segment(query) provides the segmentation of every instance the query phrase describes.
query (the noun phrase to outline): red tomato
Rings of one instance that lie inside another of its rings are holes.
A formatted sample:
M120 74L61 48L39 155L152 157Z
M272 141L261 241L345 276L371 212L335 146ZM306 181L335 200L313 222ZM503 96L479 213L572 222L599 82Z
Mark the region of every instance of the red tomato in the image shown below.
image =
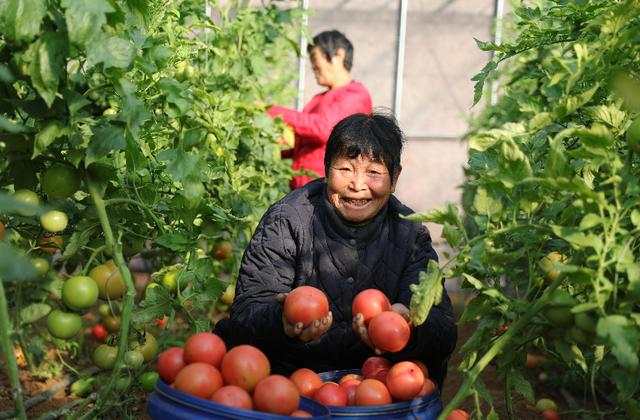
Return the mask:
M224 342L221 338L214 334L209 332L204 332L195 334L188 338L184 346L184 359L187 364L198 362L207 363L220 369L221 362L226 352L226 347Z
M93 336L97 341L104 342L108 335L108 332L103 324L97 324L92 327L91 332Z
M316 392L313 397L313 399L322 404L329 406L346 406L348 402L348 397L346 391L336 383L332 382L327 382L322 385Z
M546 410L542 412L542 415L543 419L548 420L560 420L560 417L558 413L554 410Z
M296 324L299 322L306 326L316 320L326 317L329 311L329 303L325 294L320 290L314 287L308 286L300 286L291 291L287 296L284 303L284 314L287 320L292 324Z
M397 352L403 349L409 341L411 332L409 325L402 316L395 312L391 311L385 311L376 316L369 322L368 331L369 338L374 346L382 351Z
M177 375L186 364L183 357L183 349L178 347L172 347L159 354L157 362L157 371L161 378L167 383L172 383Z
M366 379L356 388L355 404L359 406L379 405L383 405L392 403L392 398L384 383L375 379Z
M289 415L292 417L312 417L312 413L311 415L309 412L302 410L296 410Z
M375 289L367 289L357 294L352 303L352 314L354 317L359 313L363 314L365 324L368 324L369 320L380 313L391 310L390 302L385 294L379 290Z
M418 394L417 397L421 397L426 396L431 394L435 391L437 387L433 381L429 379L425 379L424 384L422 388Z
M240 387L233 385L227 385L220 388L212 394L210 400L225 406L250 410L253 408L253 403L250 394Z
M362 366L362 375L365 379L372 378L379 375L380 371L388 371L392 366L391 362L386 359L382 357L376 356L372 356L365 360Z
M312 397L317 390L322 386L322 381L319 376L319 375L310 369L306 368L300 368L291 374L290 378L294 383L297 387L301 394L306 397Z
M221 375L217 368L209 364L201 362L197 362L185 366L177 375L174 382L175 388L183 392L202 398L207 399L211 397L213 393L223 386L223 380Z
M423 373L425 378L429 378L429 374L427 366L422 361L416 360L411 360L411 362L412 362L419 366Z
M338 383L341 385L345 382L351 380L356 380L360 381L363 379L362 375L354 374L348 374L340 378L340 379Z
M446 420L469 420L470 418L469 414L465 411L461 409L455 409L447 416Z
M292 381L285 377L280 375L271 375L261 380L256 386L253 395L253 399L255 407L258 411L284 415L288 415L295 411L298 407L300 399L300 395L296 386Z
M248 345L241 345L231 349L223 358L221 371L226 384L238 386L247 391L252 393L258 382L270 375L270 362L263 352L255 347Z
M403 401L411 400L419 394L423 387L425 380L424 375L419 367L413 362L406 361L395 364L390 370L386 379L386 384L390 393L395 399Z
M343 382L342 380L339 385L344 389L347 395L347 405L355 405L355 393L357 388L362 381L358 379L350 379Z

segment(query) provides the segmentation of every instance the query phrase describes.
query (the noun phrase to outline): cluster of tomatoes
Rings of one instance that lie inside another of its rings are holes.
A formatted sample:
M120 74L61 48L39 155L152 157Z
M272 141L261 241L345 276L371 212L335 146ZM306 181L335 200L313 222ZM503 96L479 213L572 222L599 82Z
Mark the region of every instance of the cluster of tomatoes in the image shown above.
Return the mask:
M157 371L162 379L176 389L196 397L207 399L219 404L229 407L297 417L311 417L310 413L299 409L300 393L293 381L281 375L271 375L271 368L269 360L263 352L257 348L249 345L240 345L227 351L224 341L213 333L203 332L190 336L183 347L172 347L159 354L157 362Z
M375 356L367 359L362 366L361 374L348 374L341 377L337 383L332 381L323 382L318 374L307 368L302 368L296 371L291 375L291 379L296 385L304 396L312 398L322 404L329 406L360 406L383 405L401 401L407 401L432 394L436 389L436 385L430 380L426 366L421 361L404 361L392 365L387 359Z
M357 294L352 303L352 315L360 314L367 331L367 336L373 346L381 351L390 352L397 352L402 350L410 340L411 329L409 324L402 315L392 310L390 302L384 293L376 289L367 289ZM301 286L292 290L287 296L284 302L283 312L288 322L294 325L299 324L306 327L316 320L325 318L329 312L329 303L325 294L320 290L311 286Z

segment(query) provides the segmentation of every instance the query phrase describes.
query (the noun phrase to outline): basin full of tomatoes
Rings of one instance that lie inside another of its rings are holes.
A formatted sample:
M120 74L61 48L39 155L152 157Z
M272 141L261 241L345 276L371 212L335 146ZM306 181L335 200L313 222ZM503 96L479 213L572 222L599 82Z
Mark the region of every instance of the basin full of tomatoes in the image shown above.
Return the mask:
M160 377L173 388L189 395L208 400L227 407L297 417L311 417L310 413L299 409L301 394L293 381L281 375L272 375L270 362L264 353L257 348L249 345L241 345L228 350L223 340L214 333L202 332L189 337L182 348L173 346L159 354L157 361L157 371Z

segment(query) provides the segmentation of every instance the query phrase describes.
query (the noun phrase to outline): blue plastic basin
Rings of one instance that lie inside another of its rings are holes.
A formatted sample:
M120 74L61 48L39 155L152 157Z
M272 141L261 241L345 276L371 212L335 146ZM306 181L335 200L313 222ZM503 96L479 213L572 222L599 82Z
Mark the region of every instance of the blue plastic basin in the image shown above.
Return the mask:
M271 414L255 411L231 408L181 392L172 388L161 380L157 380L155 391L148 397L147 412L153 420L172 420L219 419L254 419L258 420L283 419L292 417ZM300 401L299 409L304 410L312 414L314 419L331 419L329 410L324 406L303 396Z
M436 420L443 408L438 390L430 395L408 401L376 406L356 406L338 407L328 406L332 418L361 420L367 418ZM341 370L337 371L332 371L319 374L323 382L329 381L338 382L341 378L347 374L360 374L360 370Z

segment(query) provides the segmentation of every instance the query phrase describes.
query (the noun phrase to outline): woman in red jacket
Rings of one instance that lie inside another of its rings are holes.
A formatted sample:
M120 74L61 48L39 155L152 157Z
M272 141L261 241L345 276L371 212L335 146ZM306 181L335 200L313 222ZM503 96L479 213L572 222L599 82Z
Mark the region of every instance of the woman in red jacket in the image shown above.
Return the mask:
M358 113L370 114L372 110L372 103L370 95L364 85L352 79L350 72L353 60L353 47L350 41L340 32L333 30L320 33L313 38L313 43L307 46L313 71L318 84L329 89L313 97L301 112L278 106L273 106L268 109L268 114L273 117L280 117L293 128L295 135L295 143L293 149L282 151L282 158L293 158L293 169L310 171L321 177L325 175L324 164L324 157L326 144L333 127L345 117ZM309 176L295 176L290 183L292 189L300 188L314 178Z

